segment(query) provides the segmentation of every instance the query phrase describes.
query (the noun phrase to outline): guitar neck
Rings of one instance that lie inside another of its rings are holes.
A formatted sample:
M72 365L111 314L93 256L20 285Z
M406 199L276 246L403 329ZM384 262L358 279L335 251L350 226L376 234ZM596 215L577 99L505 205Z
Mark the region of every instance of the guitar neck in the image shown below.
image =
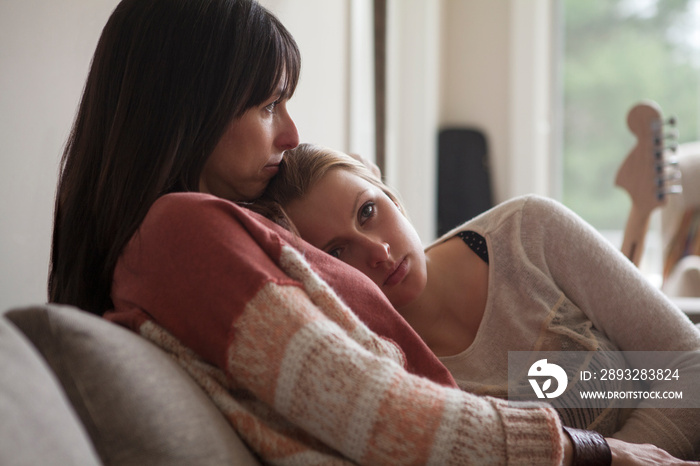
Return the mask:
M664 132L660 109L654 102L645 101L632 107L627 116L628 127L637 138L637 142L619 168L614 183L626 190L630 196L632 203L623 238L622 251L636 266L640 264L651 214L655 208L665 205L668 194L680 192L673 163L665 158L665 140L677 138L677 131ZM675 127L675 119L671 118L667 123ZM676 147L672 143L671 151Z
M644 249L645 239L649 224L651 215L653 209L643 208L633 204L630 211L625 229L621 250L628 259L638 267L640 263Z

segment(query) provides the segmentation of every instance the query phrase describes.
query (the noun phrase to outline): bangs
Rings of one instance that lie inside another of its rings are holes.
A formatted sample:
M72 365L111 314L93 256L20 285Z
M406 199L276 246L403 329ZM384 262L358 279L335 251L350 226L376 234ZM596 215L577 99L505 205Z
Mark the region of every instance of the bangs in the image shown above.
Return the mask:
M257 65L253 71L255 78L252 82L252 88L245 106L245 110L261 104L281 89L280 99L290 99L294 93L299 79L301 64L300 52L294 39L275 17L270 15L270 25L271 33L264 38L266 42L262 48L263 52L257 59Z
M281 84L281 99L288 99L292 97L296 89L300 74L301 60L299 51L295 41L287 34L279 34L275 36L277 38L275 45L273 54L276 58L276 73L275 82L271 84L268 96L275 92L278 85Z

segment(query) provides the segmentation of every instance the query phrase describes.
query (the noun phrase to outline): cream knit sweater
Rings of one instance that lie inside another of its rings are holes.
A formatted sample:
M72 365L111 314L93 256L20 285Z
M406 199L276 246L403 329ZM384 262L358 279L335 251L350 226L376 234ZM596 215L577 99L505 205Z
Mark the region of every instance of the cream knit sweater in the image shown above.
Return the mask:
M650 284L627 259L578 216L557 202L536 196L527 196L503 203L444 236L436 244L462 230L472 230L486 238L489 256L489 284L486 309L474 343L461 354L440 358L462 388L471 392L506 398L508 391L508 351L616 351L700 351L700 330L661 293ZM602 408L594 412L564 410L560 413L565 424L575 427L599 430L603 434L636 443L652 443L681 458L694 458L700 454L700 409L661 410L647 407L643 403L626 418L629 413ZM693 374L694 385L686 380L651 383L651 390L684 390L697 395L700 390L700 352L696 356L677 362L685 374Z

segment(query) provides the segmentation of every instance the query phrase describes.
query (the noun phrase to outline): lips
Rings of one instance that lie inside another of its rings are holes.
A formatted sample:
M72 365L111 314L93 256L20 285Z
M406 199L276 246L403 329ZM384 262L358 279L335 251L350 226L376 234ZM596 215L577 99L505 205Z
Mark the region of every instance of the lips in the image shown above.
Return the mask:
M265 165L263 169L266 173L274 175L279 171L281 162L276 162L278 163L273 163Z
M408 260L405 256L402 261L393 269L387 277L383 285L389 287L396 285L402 281L405 277L409 269L408 264Z
M275 160L271 162L266 164L263 169L266 171L270 172L270 171L275 173L276 174L279 170L282 163L284 157L284 153L282 153L282 155L278 157L280 158L275 157Z

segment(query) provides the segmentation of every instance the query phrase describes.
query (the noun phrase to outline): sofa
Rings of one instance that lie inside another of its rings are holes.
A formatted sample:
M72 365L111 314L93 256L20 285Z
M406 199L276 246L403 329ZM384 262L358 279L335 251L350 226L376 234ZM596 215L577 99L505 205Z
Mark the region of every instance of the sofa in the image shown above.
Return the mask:
M138 335L95 316L71 307L51 305L39 305L8 310L0 314L0 463L6 466L23 465L255 465L261 464L244 444L200 387L164 352Z
M30 307L11 309L0 314L0 466L33 465L108 465L158 466L261 465L204 392L170 356L144 338L105 320L72 307L52 305L38 305Z

